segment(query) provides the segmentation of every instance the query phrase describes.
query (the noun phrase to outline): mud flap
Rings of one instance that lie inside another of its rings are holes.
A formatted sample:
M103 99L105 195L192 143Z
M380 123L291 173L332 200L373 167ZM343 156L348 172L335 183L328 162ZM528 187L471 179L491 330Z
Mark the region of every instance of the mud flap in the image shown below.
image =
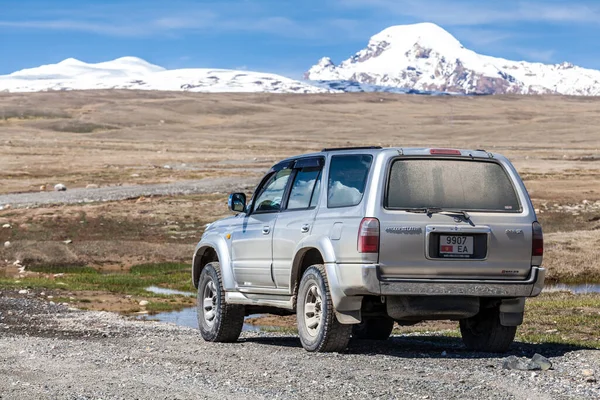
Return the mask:
M523 320L525 304L525 298L516 298L514 299L503 299L500 305L499 311L500 323L504 326L518 326L522 324Z
M363 296L346 296L345 294L340 288L335 269L337 265L329 263L325 264L329 289L333 304L337 320L342 324L357 324L361 322L361 309Z

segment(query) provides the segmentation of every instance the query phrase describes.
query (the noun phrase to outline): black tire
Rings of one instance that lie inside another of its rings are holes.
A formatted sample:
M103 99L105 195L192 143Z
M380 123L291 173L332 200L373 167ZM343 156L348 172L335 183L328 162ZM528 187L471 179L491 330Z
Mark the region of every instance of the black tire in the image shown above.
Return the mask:
M327 280L325 269L323 265L313 265L305 271L299 285L297 301L297 319L298 331L302 345L307 351L316 352L340 352L346 349L350 338L352 326L341 324L336 318ZM308 324L313 324L318 323L309 328ZM313 307L314 313L309 309ZM314 297L315 301L311 302Z
M228 304L225 301L225 292L223 288L219 263L215 262L206 265L201 273L198 284L197 308L198 322L199 329L204 340L212 342L234 342L238 339L242 329L245 313L244 306ZM204 300L210 297L213 303L205 307Z
M506 352L514 340L517 326L504 326L500 324L499 307L495 307L481 310L478 314L470 318L460 320L460 328L463 342L469 350L486 352L501 353Z
M361 340L387 340L391 334L394 326L394 320L386 317L381 317L379 318L364 318L360 324L352 325L352 337Z

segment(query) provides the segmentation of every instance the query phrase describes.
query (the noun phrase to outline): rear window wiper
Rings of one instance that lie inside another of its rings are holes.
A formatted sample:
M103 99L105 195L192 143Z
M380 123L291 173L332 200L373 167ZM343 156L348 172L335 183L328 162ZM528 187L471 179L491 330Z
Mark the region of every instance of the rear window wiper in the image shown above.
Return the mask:
M412 208L404 209L404 211L416 213L423 213L429 215L436 213L459 214L463 215L465 219L469 220L470 216L467 211L463 210L453 209L448 209L437 207L425 207L421 208Z

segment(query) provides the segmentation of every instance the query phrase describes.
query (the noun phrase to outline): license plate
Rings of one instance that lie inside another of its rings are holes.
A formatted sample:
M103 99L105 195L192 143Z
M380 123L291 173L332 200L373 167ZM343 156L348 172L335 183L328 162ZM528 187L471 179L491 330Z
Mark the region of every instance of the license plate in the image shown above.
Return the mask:
M473 245L474 241L473 236L444 235L443 235L440 235L440 244L439 253L441 257L467 258L474 254L473 253L474 246Z

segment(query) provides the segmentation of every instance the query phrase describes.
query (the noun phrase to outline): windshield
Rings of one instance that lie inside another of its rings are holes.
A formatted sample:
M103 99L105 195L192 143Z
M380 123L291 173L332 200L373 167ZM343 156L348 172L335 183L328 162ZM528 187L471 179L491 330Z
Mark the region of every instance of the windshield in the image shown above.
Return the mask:
M388 188L386 195L386 208L395 209L434 208L480 211L509 212L520 212L521 208L514 188L508 176L502 166L496 162L446 159L397 159L391 165Z

